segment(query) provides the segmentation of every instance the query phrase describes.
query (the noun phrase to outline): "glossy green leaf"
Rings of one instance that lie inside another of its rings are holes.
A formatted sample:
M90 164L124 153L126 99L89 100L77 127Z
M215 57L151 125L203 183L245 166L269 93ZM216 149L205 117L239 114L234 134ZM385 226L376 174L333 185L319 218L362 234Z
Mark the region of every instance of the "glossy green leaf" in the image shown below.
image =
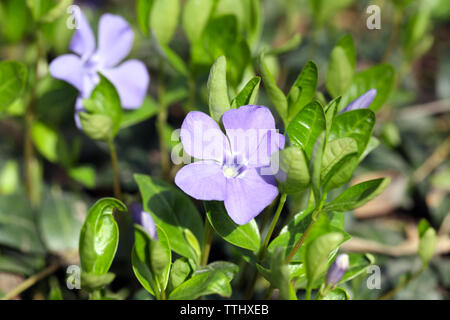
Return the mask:
M4 110L18 98L20 97L24 89L27 75L27 71L25 65L21 63L13 61L4 61L0 63L0 111Z
M85 221L81 229L79 245L80 259L82 270L87 273L98 275L102 275L108 272L114 258L117 249L118 243L119 232L117 224L113 217L113 213L115 209L123 212L127 211L126 206L119 200L112 198L103 198L99 200L90 208Z
M142 32L147 36L149 35L150 23L150 18L151 10L154 0L137 0L136 5L136 9L137 19L138 25Z
M100 81L93 91L89 99L84 99L83 104L87 112L83 112L79 113L82 127L85 133L89 135L92 139L101 140L109 140L114 138L120 128L122 120L122 109L119 96L113 84L106 78L102 75L100 75Z
M271 283L274 287L280 289L280 299L285 300L297 300L295 292L290 281L290 271L288 266L285 262L285 259L282 248L277 248L272 256L271 264L270 268L271 272L271 277L273 280Z
M336 198L332 201L328 203L324 206L324 209L335 211L350 211L360 207L376 197L384 191L389 184L391 178L381 178L363 182L355 185L347 189Z
M313 284L321 275L327 271L328 267L329 257L333 251L337 248L339 244L343 242L344 238L343 234L338 232L332 232L319 236L315 239L306 245L305 251L305 261L306 271L308 279L308 283Z
M288 120L292 120L298 113L304 107L313 100L315 96L318 78L318 72L317 67L315 63L309 60L304 67L292 87L288 95L288 102L289 106L288 115ZM293 90L292 88L297 88L300 90Z
M85 290L89 292L92 292L101 289L109 284L114 280L115 276L115 274L109 272L101 274L95 274L82 271L81 276L81 287Z
M185 238L185 229L189 229L196 237L199 243L202 243L203 229L203 223L197 210L188 197L182 192L166 182L146 175L136 174L134 177L138 185L142 197L144 210L151 214L156 224L163 229L169 238L170 248L177 253L181 255L195 260L196 258L189 244Z
M144 288L152 294L159 296L161 291L166 288L168 283L171 264L171 251L168 238L164 231L157 226L158 240L153 240L147 232L140 225L135 225L135 241L132 253L132 260L133 270L137 278Z
M230 104L228 94L228 90L226 78L226 60L224 56L219 57L211 68L207 84L208 98L208 102L210 113L213 119L219 122L224 112L230 109Z
M238 271L238 267L232 263L228 262L215 262L197 270L194 276L180 285L169 295L169 299L174 300L193 300L205 295L217 294L223 297L227 297L231 296L232 291L230 283L233 278Z
M324 185L335 175L341 170L342 166L349 158L349 156L353 156L356 155L358 150L356 141L352 138L345 137L343 138L339 138L330 142L327 144L322 157L321 176L321 180Z
M231 102L231 107L233 108L237 108L241 106L248 105L256 105L259 89L259 87L261 79L260 77L252 77L254 78L250 79L244 87Z
M170 293L172 291L180 285L192 275L195 270L193 268L192 263L189 263L188 258L182 257L175 261L172 265L170 272L169 280L167 288Z
M255 220L252 220L248 223L244 225L238 225L229 217L223 204L223 202L211 201L207 201L205 204L206 211L208 219L214 229L223 239L232 244L242 248L256 252L260 249L261 240L259 230Z
M339 283L343 283L349 281L358 276L362 274L366 273L367 268L375 262L374 256L370 254L365 254L349 253L349 267L339 282Z
M355 74L350 85L342 96L342 99L340 109L345 108L349 103L357 98L371 89L377 89L377 95L369 107L371 110L376 111L381 108L388 98L393 88L395 81L395 70L391 65L381 64L369 68L365 70Z
M178 25L179 20L180 8L180 0L153 0L153 3L151 4L150 21L150 26L152 31L156 38L159 42L164 45L169 43L173 36L175 32Z
M267 66L266 59L261 55L260 62L260 69L262 80L263 80L264 88L268 95L272 103L280 116L283 120L286 126L288 123L288 105L287 98L281 90L277 85L272 75Z
M335 97L343 94L350 84L352 80L355 68L356 60L356 56L353 39L351 35L346 35L340 39L333 49L331 53L326 82L327 89L333 97Z
M279 160L279 173L276 177L278 182L278 186L281 193L292 194L304 190L309 186L310 178L308 163L303 151L296 147L288 147L272 155L272 164L275 158Z
M326 125L325 116L323 108L319 102L313 101L307 105L296 115L287 128L287 132L292 144L303 149L308 159L310 159L312 154L313 148L320 133L326 129Z

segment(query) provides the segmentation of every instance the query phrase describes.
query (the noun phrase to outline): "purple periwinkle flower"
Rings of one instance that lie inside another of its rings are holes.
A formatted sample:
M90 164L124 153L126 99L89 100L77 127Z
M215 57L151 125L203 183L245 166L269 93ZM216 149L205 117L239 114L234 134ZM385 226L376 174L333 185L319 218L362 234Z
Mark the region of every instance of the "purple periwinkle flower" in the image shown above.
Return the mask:
M375 89L370 89L370 90L366 92L348 104L340 113L353 110L365 108L368 108L375 98L377 94L377 90Z
M130 212L132 216L133 222L142 226L146 232L150 235L153 240L157 241L158 239L156 225L150 213L144 211L143 206L137 203L132 203L130 207Z
M123 108L128 109L135 109L141 106L149 84L150 78L144 63L138 60L128 60L119 65L122 60L130 53L134 38L134 33L131 27L120 15L105 14L100 18L98 34L98 43L96 48L95 38L88 22L81 10L75 10L74 16L77 27L70 44L70 50L76 54L65 54L52 61L50 65L50 72L53 77L66 81L78 89L80 93L75 106L77 126L79 126L78 112L83 110L82 99L88 98L93 90L100 80L99 73L101 73L112 82L118 92Z
M326 283L329 285L333 286L337 284L342 278L346 271L348 270L349 266L349 256L346 254L342 254L337 257L328 271L327 275L326 276Z
M225 129L226 136L222 131L217 123L209 116L202 112L194 111L188 113L182 125L180 136L184 151L191 156L200 160L185 166L179 170L175 178L176 185L193 198L200 200L212 200L223 201L228 214L235 223L242 225L249 222L274 200L278 193L277 186L270 167L271 163L270 156L275 152L284 148L285 140L284 136L278 133L275 127L275 121L269 109L263 106L248 105L226 111L222 117L222 122Z

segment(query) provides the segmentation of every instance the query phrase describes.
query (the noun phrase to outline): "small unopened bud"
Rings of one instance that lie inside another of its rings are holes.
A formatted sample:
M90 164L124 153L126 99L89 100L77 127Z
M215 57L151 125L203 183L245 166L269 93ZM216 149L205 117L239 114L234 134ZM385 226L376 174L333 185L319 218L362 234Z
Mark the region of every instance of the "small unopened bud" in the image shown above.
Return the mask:
M342 278L346 271L348 270L349 266L349 256L346 254L342 254L337 257L328 271L326 278L326 283L333 286L337 284Z
M137 203L133 203L130 208L130 212L132 216L133 222L142 226L146 232L150 235L153 240L157 241L158 239L157 231L155 223L150 213L144 211L143 207L139 204Z

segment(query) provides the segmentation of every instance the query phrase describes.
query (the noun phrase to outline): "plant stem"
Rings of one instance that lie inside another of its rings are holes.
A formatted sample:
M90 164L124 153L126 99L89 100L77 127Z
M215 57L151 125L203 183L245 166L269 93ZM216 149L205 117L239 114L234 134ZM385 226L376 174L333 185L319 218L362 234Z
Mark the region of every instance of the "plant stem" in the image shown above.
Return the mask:
M100 290L94 290L93 292L89 294L89 300L101 300L101 294Z
M118 163L117 155L114 142L112 139L108 144L109 146L111 162L112 163L114 178L114 196L115 198L120 200L121 198L121 194L120 179Z
M320 214L324 203L326 198L326 193L322 198L317 209L312 213L312 221L303 234L299 240L291 251L286 259L286 263L289 264L292 259L300 248L306 239L316 221Z
M212 242L213 236L213 230L211 226L207 217L206 216L205 221L203 243L202 249L201 260L201 265L203 266L207 264Z
M307 300L311 300L311 294L312 288L310 284L308 282L308 285L306 289L306 293L305 298Z
M170 170L169 153L166 138L167 116L167 108L165 98L164 72L164 62L162 58L160 58L160 63L159 72L160 78L158 82L158 99L160 109L157 118L156 128L158 132L159 139L160 153L160 158L163 178L169 179L170 174Z
M36 42L37 52L34 70L34 80L31 89L31 97L25 112L25 127L24 150L25 184L28 200L34 205L37 198L35 193L36 191L33 186L33 172L35 164L33 141L31 132L35 116L35 107L37 99L37 86L40 78L39 73L39 62L41 57L45 55L44 49L42 45L42 37L38 26L36 33Z
M35 284L39 281L53 273L60 267L60 263L54 263L49 266L45 269L38 273L30 277L26 280L21 283L15 288L10 291L3 296L0 300L8 300L13 298L19 295L26 290Z
M404 288L410 283L414 280L418 278L426 268L427 265L422 265L422 267L416 272L412 275L405 281L401 283L394 288L377 299L382 300L387 300L392 298L396 293Z
M273 219L269 228L269 230L265 237L264 241L260 249L258 256L258 261L260 264L263 260L266 253L266 250L270 240L275 227L278 221L285 203L286 202L287 194L282 194L276 211ZM247 299L251 299L253 295L256 282L258 276L258 272L255 272L253 276L247 291Z

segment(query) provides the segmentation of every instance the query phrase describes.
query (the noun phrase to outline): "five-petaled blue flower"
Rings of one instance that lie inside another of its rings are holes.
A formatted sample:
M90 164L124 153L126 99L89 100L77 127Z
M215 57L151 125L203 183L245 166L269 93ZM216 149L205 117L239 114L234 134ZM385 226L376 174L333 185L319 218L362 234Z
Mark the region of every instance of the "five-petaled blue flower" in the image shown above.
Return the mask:
M77 10L74 15L77 27L70 44L70 50L77 54L66 54L54 59L50 65L50 72L53 77L66 81L78 89L80 93L75 105L77 126L80 127L78 112L83 110L82 99L89 97L92 91L99 82L101 73L112 82L119 94L122 106L126 109L134 109L140 107L146 94L150 79L147 69L142 61L134 60L128 60L118 65L130 52L134 38L134 32L128 23L121 17L117 15L105 14L100 18L98 34L98 44L96 49L95 37L86 18L81 10Z
M275 121L269 109L263 106L247 105L239 108L226 111L222 117L222 122L225 129L226 136L222 131L217 123L210 117L204 113L197 111L189 112L182 125L180 137L185 152L191 156L200 160L185 166L179 170L175 178L176 185L193 198L201 200L212 200L223 201L228 214L233 221L240 225L246 224L256 216L276 198L278 191L276 183L270 168L271 162L270 156L275 152L284 148L285 140L284 136L278 133L275 128Z

